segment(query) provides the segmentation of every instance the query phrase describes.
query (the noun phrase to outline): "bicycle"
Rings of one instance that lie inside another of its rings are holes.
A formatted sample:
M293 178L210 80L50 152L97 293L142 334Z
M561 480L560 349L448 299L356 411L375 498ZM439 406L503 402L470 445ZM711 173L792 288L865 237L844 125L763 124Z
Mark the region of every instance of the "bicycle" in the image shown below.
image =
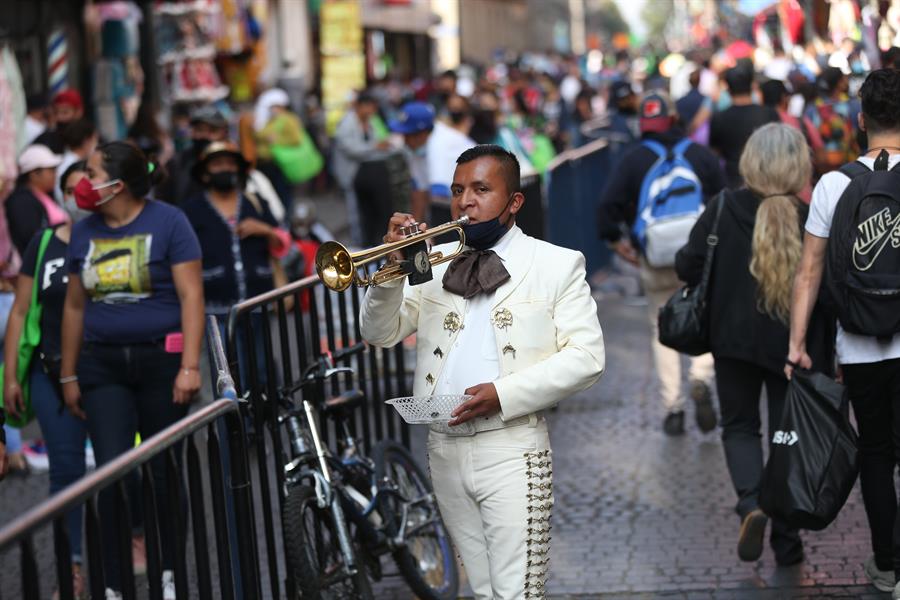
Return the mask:
M285 465L284 505L282 519L287 565L301 598L356 598L366 600L373 597L369 576L376 581L382 579L381 557L391 553L400 574L416 595L423 600L449 600L457 597L459 578L455 556L449 537L441 521L430 481L405 447L389 440L379 442L373 450L373 458L366 457L351 434L348 421L356 409L365 404L365 394L359 390L351 390L329 399L316 408L308 397L323 397L324 383L334 376L354 372L350 367L334 367L334 361L362 351L366 346L359 345L324 355L304 373L299 383L283 393L282 404L286 409L277 420L287 428L292 457ZM339 435L337 456L332 454L322 441L317 419L319 410L334 421ZM291 398L297 390L306 390L317 385L319 394L304 393L301 407L296 407Z

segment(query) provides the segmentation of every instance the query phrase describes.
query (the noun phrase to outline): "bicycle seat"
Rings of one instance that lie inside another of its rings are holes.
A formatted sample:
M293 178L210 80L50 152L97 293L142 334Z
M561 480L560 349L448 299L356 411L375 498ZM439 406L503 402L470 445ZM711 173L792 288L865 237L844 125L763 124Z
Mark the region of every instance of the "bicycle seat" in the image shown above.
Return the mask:
M365 395L363 391L356 389L345 391L339 395L326 400L324 404L324 413L330 415L337 415L344 414L351 411L361 405L362 405L365 399Z

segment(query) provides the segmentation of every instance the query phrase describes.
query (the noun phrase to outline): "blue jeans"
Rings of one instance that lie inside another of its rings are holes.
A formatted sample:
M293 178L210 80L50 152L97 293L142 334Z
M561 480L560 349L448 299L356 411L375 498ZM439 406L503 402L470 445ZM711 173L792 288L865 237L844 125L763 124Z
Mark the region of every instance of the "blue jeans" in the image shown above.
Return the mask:
M41 365L39 356L35 356L32 362L30 377L31 403L46 443L49 462L50 494L54 494L82 477L85 472L85 455L86 427L84 422L74 416L64 407L55 387ZM82 520L83 508L79 506L68 514L66 519L70 541L73 562L81 563L82 535Z
M181 363L181 354L167 353L161 342L127 345L85 343L77 368L82 395L82 401L98 467L102 466L133 447L136 430L145 440L186 416L189 406L173 403L172 388ZM175 532L168 502L170 492L177 493L184 508L180 513L186 515L186 505L180 490L169 490L166 479L165 456L165 452L151 461L162 553L163 569L172 569L175 544L174 533L183 541L183 532ZM110 489L100 494L99 511L103 528L104 568L107 588L121 590L118 546L119 533L113 493ZM180 456L182 448L175 446L176 456Z

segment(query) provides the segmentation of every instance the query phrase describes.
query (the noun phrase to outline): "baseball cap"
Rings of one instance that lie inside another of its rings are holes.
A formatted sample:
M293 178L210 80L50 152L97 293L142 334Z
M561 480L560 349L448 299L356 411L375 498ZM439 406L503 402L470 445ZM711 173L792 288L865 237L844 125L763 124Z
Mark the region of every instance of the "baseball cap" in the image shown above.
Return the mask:
M53 99L53 105L66 105L76 109L83 109L83 101L79 91L72 89L67 89L58 93Z
M613 82L610 88L610 98L617 100L622 100L634 94L634 91L629 82L622 80Z
M62 158L58 155L54 154L47 146L40 144L34 144L25 148L19 157L18 162L20 173L25 174L37 169L46 168L56 168L62 162Z
M667 131L672 127L673 119L677 114L675 107L669 96L662 92L655 91L646 95L642 100L639 111L639 124L641 132L654 132L659 133Z
M409 102L402 107L397 119L391 120L389 124L390 130L396 133L405 134L413 134L433 128L434 122L434 112L432 107L428 104L421 102Z
M221 112L214 105L206 105L198 108L191 112L190 119L191 124L203 123L218 128L228 128L228 122Z

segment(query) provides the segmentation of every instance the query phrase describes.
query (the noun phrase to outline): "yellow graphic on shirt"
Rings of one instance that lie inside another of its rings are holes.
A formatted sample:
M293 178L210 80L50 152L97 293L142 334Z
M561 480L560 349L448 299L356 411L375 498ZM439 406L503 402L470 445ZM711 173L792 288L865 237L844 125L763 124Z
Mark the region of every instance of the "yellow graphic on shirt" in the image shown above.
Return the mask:
M149 297L152 291L149 265L152 241L152 234L145 234L113 239L92 239L82 271L82 282L93 302L119 303L136 302L143 298Z

